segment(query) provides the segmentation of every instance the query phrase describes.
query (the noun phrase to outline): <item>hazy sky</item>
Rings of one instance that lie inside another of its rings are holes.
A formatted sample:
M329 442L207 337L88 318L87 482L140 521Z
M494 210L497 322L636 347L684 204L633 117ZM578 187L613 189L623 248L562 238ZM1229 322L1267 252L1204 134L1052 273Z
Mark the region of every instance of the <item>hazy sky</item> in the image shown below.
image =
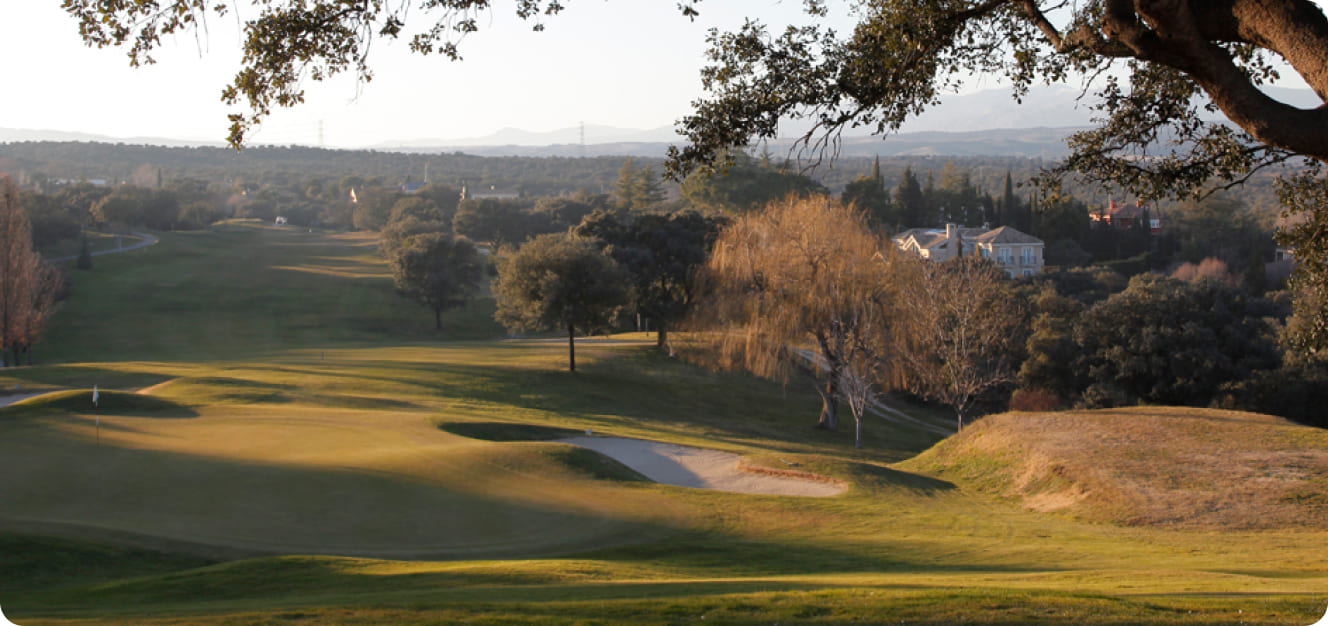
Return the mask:
M276 111L251 139L252 143L318 145L321 121L324 146L351 147L417 139L460 139L487 135L505 127L544 132L580 124L644 129L668 126L690 111L690 103L701 95L699 70L703 65L707 29L734 30L750 15L772 25L800 18L802 0L717 0L701 3L702 16L693 23L680 15L673 0L576 0L560 15L547 19L547 29L537 34L511 14L510 3L500 2L481 30L463 43L464 62L410 54L404 41L375 41L370 61L376 76L368 85L357 85L349 75L327 83L308 82L306 103L293 109ZM78 35L76 22L59 8L59 0L10 1L0 33L0 58L6 59L4 98L0 100L0 127L96 133L116 137L157 137L221 142L227 133L226 110L218 96L238 67L240 39L235 15L209 19L207 34L164 41L155 65L130 69L123 49L87 49ZM994 79L973 84L974 88L996 86Z
M410 54L404 41L376 41L372 51L373 82L358 87L350 77L327 83L308 82L306 104L274 113L253 138L258 143L317 145L320 120L327 146L352 146L415 138L461 138L485 135L505 127L545 131L585 124L647 129L672 125L701 93L698 71L702 66L707 28L736 29L746 15L759 15L771 23L799 14L801 0L752 0L701 3L702 17L694 22L681 16L672 0L576 0L560 15L547 19L547 30L537 34L513 15L507 2L492 13L483 30L462 43L463 62ZM0 106L0 127L88 132L120 137L146 136L209 140L225 139L227 123L219 95L238 66L240 38L234 16L209 19L208 35L165 40L156 65L131 69L122 49L91 49L82 45L75 21L60 9L58 0L22 0L7 8L0 43L0 58L6 59L6 96Z

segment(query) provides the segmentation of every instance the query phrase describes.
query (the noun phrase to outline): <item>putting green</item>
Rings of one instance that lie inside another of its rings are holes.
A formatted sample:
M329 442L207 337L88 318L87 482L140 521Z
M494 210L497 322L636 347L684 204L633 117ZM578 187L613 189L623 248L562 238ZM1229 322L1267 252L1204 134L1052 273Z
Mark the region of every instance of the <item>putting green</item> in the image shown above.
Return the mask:
M562 444L481 442L444 433L421 413L364 412L303 407L231 407L190 417L101 416L100 420L89 414L47 414L0 421L0 455L7 469L0 477L1 525L76 529L79 535L113 534L150 545L155 541L242 552L328 554L400 558L467 558L558 553L657 538L668 528L666 497L578 476L548 460L543 453Z

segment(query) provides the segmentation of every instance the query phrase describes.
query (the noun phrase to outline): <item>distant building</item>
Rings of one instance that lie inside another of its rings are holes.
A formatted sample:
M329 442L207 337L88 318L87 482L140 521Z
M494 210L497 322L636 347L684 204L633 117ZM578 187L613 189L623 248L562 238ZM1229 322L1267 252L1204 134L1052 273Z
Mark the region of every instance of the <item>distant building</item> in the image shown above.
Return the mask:
M1127 229L1139 224L1148 214L1150 234L1157 235L1161 229L1163 219L1159 210L1152 209L1140 199L1133 204L1119 204L1113 199L1106 208L1090 213L1090 218L1097 223L1122 229Z
M513 199L521 197L520 192L498 189L495 185L491 185L486 189L482 188L475 190L470 190L467 185L463 182L461 189L460 199Z
M911 229L897 235L893 240L900 249L911 252L931 261L942 262L958 256L979 255L1000 264L1011 277L1030 276L1042 273L1044 265L1044 241L1007 226L994 229L962 227L948 223L944 229L928 228Z
M428 183L418 182L407 182L399 187L399 192L407 194L414 194L419 192Z

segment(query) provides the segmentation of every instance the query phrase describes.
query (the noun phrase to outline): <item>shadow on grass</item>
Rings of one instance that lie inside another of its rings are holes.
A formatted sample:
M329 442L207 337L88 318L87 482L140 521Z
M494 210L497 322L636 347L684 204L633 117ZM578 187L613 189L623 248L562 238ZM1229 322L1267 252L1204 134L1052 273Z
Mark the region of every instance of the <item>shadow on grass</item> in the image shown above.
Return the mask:
M0 417L17 417L74 413L92 415L155 418L194 418L200 416L197 412L187 407L169 400L152 396L111 390L98 390L95 405L93 401L94 390L66 390L47 394L11 405L0 409Z
M576 373L550 367L498 363L493 365L452 362L408 362L384 360L341 362L336 373L290 365L279 368L285 371L401 385L404 393L418 393L504 405L554 414L577 430L590 428L598 432L612 432L618 426L637 427L643 423L688 430L713 441L741 445L753 439L765 440L772 449L790 452L805 451L808 445L827 445L851 455L852 435L846 427L843 432L815 429L820 400L803 384L782 386L746 375L705 370L646 350L615 350L610 358L585 358ZM864 429L866 446L874 457L901 460L933 445L941 437L904 426L874 422ZM529 345L485 345L497 355L511 349L516 359L532 353Z
M176 607L190 603L242 602L245 606L284 606L295 600L313 606L364 602L380 593L385 597L370 602L420 601L521 602L698 597L759 592L827 589L840 585L804 580L771 580L776 576L828 573L916 572L920 573L969 572L1011 573L1046 572L1045 568L954 566L923 564L884 557L877 551L867 552L775 542L751 542L716 535L603 551L564 559L408 564L338 557L290 556L248 559L162 573L171 556L138 553L139 564L102 564L103 572L94 578L75 576L62 585L51 571L40 575L53 583L46 591L14 597L14 615L89 611L121 613L151 612L154 605ZM661 579L623 581L643 563ZM62 555L60 546L47 544L52 563L69 563L72 555ZM119 581L92 583L109 575L123 576ZM32 563L39 569L50 567L42 563ZM726 577L756 579L721 580Z
M170 380L175 376L160 373L133 371L124 371L116 369L81 365L39 365L37 366L0 369L0 385L7 392L21 392L30 388L83 388L90 389L95 385L103 389L135 389L149 386Z
M446 432L473 439L500 442L523 441L546 441L566 438L581 435L581 431L571 429L529 424L494 422L445 422L439 424L438 428Z
M873 464L848 462L846 472L852 484L874 488L878 490L897 489L905 489L923 495L933 495L954 490L958 487L952 482L919 474L897 470Z

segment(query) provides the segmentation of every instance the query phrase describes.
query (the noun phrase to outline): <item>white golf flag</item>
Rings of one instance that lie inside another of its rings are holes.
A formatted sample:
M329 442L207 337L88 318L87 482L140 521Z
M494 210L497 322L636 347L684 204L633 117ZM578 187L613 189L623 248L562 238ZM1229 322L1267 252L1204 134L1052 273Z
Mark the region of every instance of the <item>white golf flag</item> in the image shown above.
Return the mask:
M99 394L98 389L96 385L94 385L94 389L92 395L92 399L94 407L98 405Z

